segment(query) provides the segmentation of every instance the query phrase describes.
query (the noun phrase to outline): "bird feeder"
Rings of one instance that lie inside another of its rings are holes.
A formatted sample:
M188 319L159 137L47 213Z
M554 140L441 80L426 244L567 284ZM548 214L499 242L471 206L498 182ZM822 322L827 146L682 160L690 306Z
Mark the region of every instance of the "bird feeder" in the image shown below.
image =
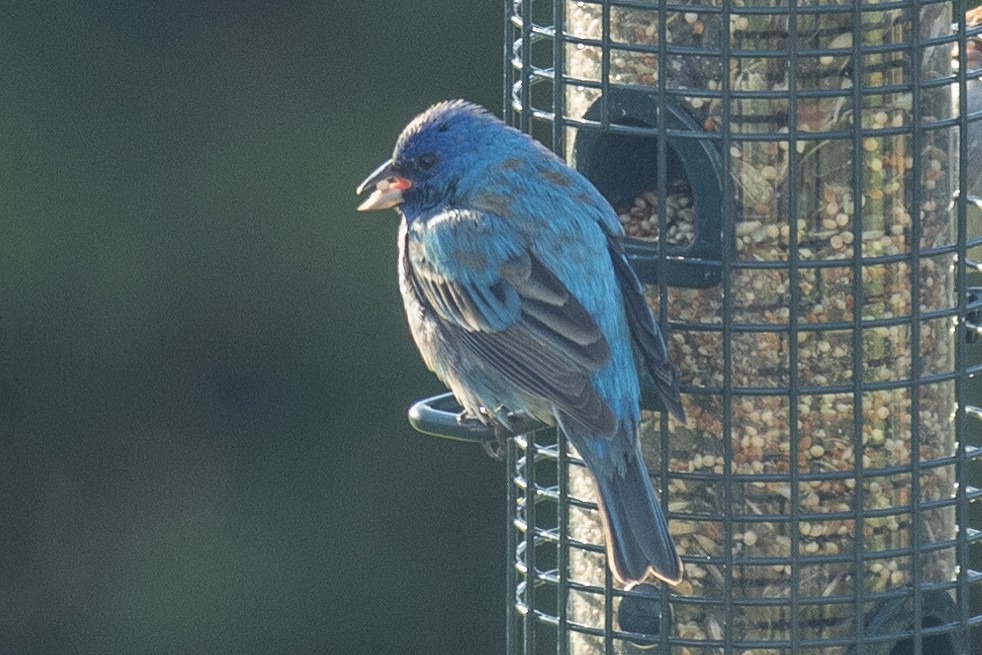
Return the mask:
M665 653L899 653L962 654L981 641L979 516L971 505L982 493L973 484L982 454L974 360L980 293L969 285L982 245L980 211L964 192L982 165L968 156L982 116L976 114L965 44L981 30L966 25L964 2L898 0L887 2L691 2L684 5L652 0L508 0L506 118L560 153L595 184L615 208L628 236L627 247L680 373L687 420L683 425L650 403L643 413L642 448L686 570L680 585L617 587L605 564L600 520L588 474L560 434L533 425L508 448L511 540L509 653L634 653L651 646ZM413 409L413 423L425 431L469 439L481 438L482 426L456 424L448 398L426 400Z

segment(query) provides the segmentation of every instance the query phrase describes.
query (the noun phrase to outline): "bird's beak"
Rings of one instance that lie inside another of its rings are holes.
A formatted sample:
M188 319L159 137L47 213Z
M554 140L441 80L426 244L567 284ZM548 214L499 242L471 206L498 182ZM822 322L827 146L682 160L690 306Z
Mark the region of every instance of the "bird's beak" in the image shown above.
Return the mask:
M372 187L372 194L357 207L358 211L372 211L395 207L403 202L403 191L411 186L410 180L395 174L391 160L385 162L380 166L365 180L358 186L356 193L360 195Z

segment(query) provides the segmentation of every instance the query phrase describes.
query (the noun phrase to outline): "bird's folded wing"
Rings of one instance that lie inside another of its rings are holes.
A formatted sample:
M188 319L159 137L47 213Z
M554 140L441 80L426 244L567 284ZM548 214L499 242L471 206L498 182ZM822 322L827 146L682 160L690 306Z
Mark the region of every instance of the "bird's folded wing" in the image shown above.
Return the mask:
M439 244L425 243L418 247L407 246L413 290L424 307L432 312L459 345L514 387L553 403L562 412L575 418L600 434L613 434L617 425L610 409L591 385L590 374L605 365L610 357L610 347L595 320L554 274L525 249L497 235L485 235L489 240L455 239L426 234L422 238L439 239ZM489 247L478 249L475 245L482 242Z
M669 358L666 344L662 333L658 326L644 297L643 287L627 258L622 246L616 239L608 237L608 247L613 264L616 277L621 291L634 345L644 364L644 368L651 376L662 400L667 408L680 420L684 420L684 413L679 397L679 384L677 372Z

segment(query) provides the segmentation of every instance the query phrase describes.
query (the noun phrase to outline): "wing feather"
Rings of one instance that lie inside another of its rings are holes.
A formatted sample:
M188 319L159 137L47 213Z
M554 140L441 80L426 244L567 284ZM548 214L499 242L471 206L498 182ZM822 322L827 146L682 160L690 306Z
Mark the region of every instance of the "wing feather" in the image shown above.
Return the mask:
M452 240L444 239L439 245L428 250L439 255L434 258L426 258L427 247L403 248L407 258L405 265L418 301L441 325L453 343L517 389L552 403L558 410L580 421L601 436L616 432L616 418L591 384L591 374L605 365L611 357L609 345L595 320L554 274L526 249L515 248L505 256L488 258L485 269L463 268L449 265L455 254Z
M684 421L684 412L680 398L678 374L668 355L667 346L661 331L644 297L643 286L632 268L620 243L608 236L608 247L614 267L615 274L621 291L635 349L639 353L645 369L652 378L659 396L666 407L678 418Z

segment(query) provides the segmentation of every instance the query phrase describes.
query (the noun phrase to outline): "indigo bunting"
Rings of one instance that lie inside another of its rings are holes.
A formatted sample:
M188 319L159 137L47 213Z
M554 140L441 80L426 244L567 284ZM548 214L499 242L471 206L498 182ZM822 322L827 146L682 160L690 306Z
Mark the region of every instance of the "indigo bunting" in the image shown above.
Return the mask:
M402 218L399 230L399 282L411 333L427 366L449 387L467 414L487 424L512 431L517 416L560 427L581 457L597 487L610 569L619 582L641 581L650 575L674 585L682 579L682 566L639 450L639 367L651 374L661 399L672 414L684 421L675 368L668 359L666 345L620 242L623 232L613 209L591 183L542 145L474 104L458 100L439 103L413 119L397 139L393 155L358 187L357 193L372 192L357 209L364 211L396 207Z

